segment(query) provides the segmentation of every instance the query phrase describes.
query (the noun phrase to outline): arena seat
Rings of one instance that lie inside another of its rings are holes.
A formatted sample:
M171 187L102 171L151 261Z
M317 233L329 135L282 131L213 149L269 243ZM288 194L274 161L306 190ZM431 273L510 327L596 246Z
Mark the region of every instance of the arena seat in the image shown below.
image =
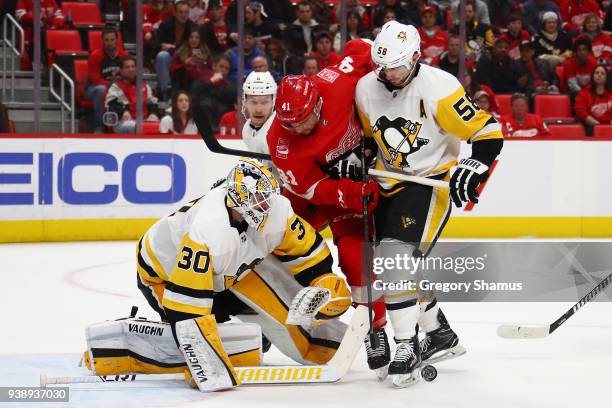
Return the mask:
M552 137L571 139L575 139L584 138L585 134L584 127L580 124L552 124L548 125Z
M82 108L88 109L92 107L93 105L92 101L84 98L84 94L88 84L88 60L74 60L75 84L76 82L75 98L77 105Z
M595 125L594 128L593 136L598 137L612 137L612 125Z
M159 129L160 125L160 121L144 121L143 124L143 134L159 134L161 133Z
M575 119L572 115L569 95L551 94L553 95L535 95L535 105L534 112L539 115L545 121L575 122Z
M502 116L510 116L511 114L511 94L498 94L495 96L497 103L498 107L498 111L497 113Z
M72 23L74 26L103 27L106 25L102 20L98 4L93 2L63 2L61 8L62 8L62 12L65 17L69 15L69 12L72 16Z
M90 52L96 49L101 49L103 46L102 35L102 31L98 30L90 30L87 34L88 44L88 48ZM124 50L124 47L121 33L119 31L118 36L118 47L120 50Z
M53 64L58 56L79 57L88 57L88 52L83 50L82 45L81 38L78 31L74 30L46 30L46 38L48 63L49 67Z

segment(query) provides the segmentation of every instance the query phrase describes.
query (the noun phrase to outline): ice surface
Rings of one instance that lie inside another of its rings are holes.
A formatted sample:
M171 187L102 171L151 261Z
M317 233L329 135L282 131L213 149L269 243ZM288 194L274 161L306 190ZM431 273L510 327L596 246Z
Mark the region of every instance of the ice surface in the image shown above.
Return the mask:
M71 386L70 404L0 403L0 407L124 407L242 407L247 408L292 407L378 407L382 408L491 407L612 407L609 392L609 370L612 365L612 329L610 302L589 303L549 338L538 340L505 340L497 337L496 328L499 323L549 324L569 307L571 303L453 303L444 305L444 311L468 351L467 355L437 365L439 376L433 383L420 383L409 389L398 390L391 388L390 382L379 383L367 368L363 349L348 375L339 383L327 385L241 387L232 391L206 395L190 389L178 381L143 385L128 384L92 384ZM140 307L139 316L156 317L136 288L134 262L135 242L95 242L91 243L64 243L0 245L2 331L0 335L0 386L18 386L37 385L39 375L83 375L85 371L77 365L84 347L84 327L90 323L126 316L133 304ZM266 356L267 364L289 363L274 347Z

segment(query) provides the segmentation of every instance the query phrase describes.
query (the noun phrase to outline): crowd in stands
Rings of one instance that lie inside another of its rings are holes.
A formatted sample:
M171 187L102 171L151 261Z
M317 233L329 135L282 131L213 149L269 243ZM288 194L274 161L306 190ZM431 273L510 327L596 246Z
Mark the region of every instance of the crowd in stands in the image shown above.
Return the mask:
M142 35L144 43L144 66L158 77L156 90L144 85L143 111L147 119L160 120L159 132L196 133L189 107L198 104L206 107L217 134L239 136L237 92L243 78L238 78L239 42L244 48L244 76L253 71L270 71L277 81L287 74L315 75L319 70L339 62L341 57L340 4L339 0L273 0L245 1L243 38L238 37L236 0L148 0L144 6L144 26L133 28L135 15L132 1L122 0L124 23L120 32L110 26L104 29L101 49L91 51L88 61L89 80L83 97L91 102L92 131L134 132L135 126L135 60L119 45L121 37ZM548 118L537 115L537 97L544 95L569 95L570 115L562 121L581 123L589 135L597 124L612 124L612 36L612 0L467 0L465 34L466 76L462 79L468 95L483 109L490 111L502 122L507 136L549 135ZM347 0L347 38L374 38L385 21L394 20L417 26L421 37L422 61L458 76L460 52L459 0ZM42 0L43 29L49 30L70 28L72 18L66 18L60 0ZM0 0L25 28L27 49L32 49L33 0L18 0L13 11L8 4L15 0ZM30 50L22 62L22 69L29 69ZM114 113L113 127L106 125ZM500 94L507 103L500 104Z

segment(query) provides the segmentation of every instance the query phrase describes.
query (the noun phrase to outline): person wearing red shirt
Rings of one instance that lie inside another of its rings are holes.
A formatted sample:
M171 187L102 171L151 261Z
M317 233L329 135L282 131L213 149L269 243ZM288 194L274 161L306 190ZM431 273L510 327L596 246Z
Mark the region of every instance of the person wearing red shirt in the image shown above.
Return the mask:
M422 26L418 30L421 40L421 47L423 59L426 63L431 65L434 60L438 61L439 56L445 51L447 50L448 40L448 34L441 29L436 23L437 13L436 9L430 6L426 6L422 12Z
M25 47L28 52L22 56L21 65L21 70L31 70L31 59L33 51L33 25L34 9L33 0L19 0L16 7L15 14L17 20L24 29L24 35ZM64 24L65 20L61 10L58 6L55 0L42 0L40 5L42 38L44 39L44 30L61 28ZM43 50L45 49L43 42Z
M319 69L321 69L334 65L340 61L341 57L338 53L333 50L332 43L332 37L329 32L323 31L318 34L315 39L314 47L314 51L309 54L316 58L318 62Z
M153 39L152 32L159 28L159 24L164 20L168 19L174 16L174 7L171 0L153 0L150 2L143 5L143 31L145 34L144 41L150 41Z
M573 49L575 54L564 63L564 74L571 94L575 95L583 88L588 85L593 71L597 63L596 59L591 55L591 41L587 38L581 37L575 40Z
M93 102L93 125L94 133L103 133L103 122L102 118L104 113L103 100L104 95L110 82L114 80L119 74L121 58L126 57L127 53L123 50L118 48L117 42L118 38L118 33L116 29L111 28L107 28L102 32L103 48L99 49L93 50L88 59L88 74L89 84L83 96Z
M596 0L564 0L560 6L560 11L563 22L562 28L566 31L573 31L577 30L581 27L586 16L590 13L594 13L597 15L601 15L601 10Z
M363 183L360 179L355 162L359 160L354 152L359 152L362 138L361 127L356 117L354 106L355 90L358 80L371 70L370 44L359 39L347 42L342 60L335 65L322 69L318 74L311 77L301 76L286 76L280 83L275 106L276 116L267 135L267 141L272 160L284 183L284 194L291 200L294 211L318 229L329 224L338 250L340 267L352 289L353 303L367 304L366 283L362 265L364 245L363 200L370 198L369 208L376 205L379 190L374 182ZM373 327L380 341L376 350L382 355L371 359L373 347L366 341L370 368L379 369L389 363L389 347L384 328L386 321L386 311L384 302L382 296L373 303L374 318Z
M528 97L524 94L520 93L514 93L511 98L511 108L512 112L511 116L501 118L503 132L506 137L523 137L550 136L550 131L539 115L528 113L529 107Z
M578 94L575 100L574 109L577 119L581 120L586 126L587 134L592 134L592 127L601 124L612 124L612 77L608 72L605 66L599 64L593 71L590 84L587 88L582 89Z
M227 112L222 115L219 124L219 132L216 136L217 138L221 137L225 138L238 139L242 139L241 133L238 129L237 110Z
M510 16L508 20L507 31L500 35L508 40L510 49L509 52L509 57L514 60L518 60L521 56L520 51L520 45L524 42L531 42L531 36L528 31L523 29L522 20L520 15L515 14Z
M599 63L605 63L612 60L612 37L602 31L601 19L595 14L590 14L585 17L582 27L582 33L581 35L591 40L593 56L597 59Z
M228 28L224 19L224 11L220 0L210 0L208 8L208 15L210 19L205 25L201 27L201 35L202 39L213 53L220 53L224 52L229 48L228 41Z

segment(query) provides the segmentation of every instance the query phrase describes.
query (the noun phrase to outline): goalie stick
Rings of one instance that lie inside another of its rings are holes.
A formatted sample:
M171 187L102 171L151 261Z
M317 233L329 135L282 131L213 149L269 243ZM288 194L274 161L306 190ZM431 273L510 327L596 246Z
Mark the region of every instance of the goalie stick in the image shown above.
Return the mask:
M559 318L549 325L545 326L531 326L509 325L502 325L498 327L497 332L500 337L511 339L522 339L543 338L550 335L584 305L593 299L612 282L612 273L607 276L589 292L576 303L573 307L568 310Z
M361 346L369 328L367 307L358 306L355 310L338 349L330 361L323 365L294 365L235 367L238 377L243 385L254 385L320 383L331 383L339 381L349 370ZM131 382L150 381L185 380L185 374L127 374L112 376L66 376L56 377L44 375L40 375L40 386L45 387L49 385L84 383Z

